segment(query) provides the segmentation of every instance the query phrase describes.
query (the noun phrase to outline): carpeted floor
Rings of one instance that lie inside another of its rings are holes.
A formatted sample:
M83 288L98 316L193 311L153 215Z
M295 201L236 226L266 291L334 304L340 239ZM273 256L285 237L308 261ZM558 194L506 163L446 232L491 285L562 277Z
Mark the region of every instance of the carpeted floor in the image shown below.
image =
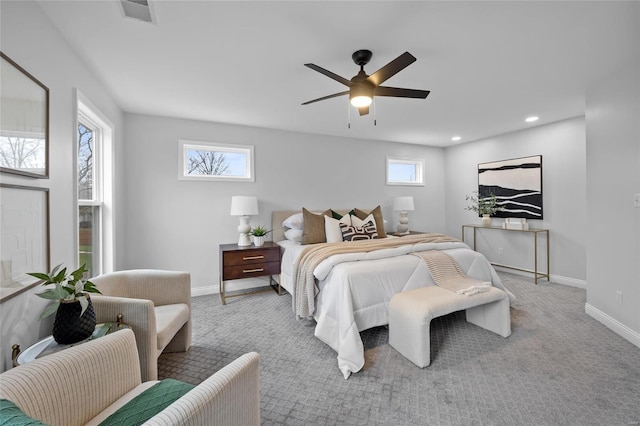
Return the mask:
M387 328L379 327L362 332L366 359L365 368L345 381L337 367L336 352L313 336L313 323L294 320L289 294L279 297L272 292L229 299L227 306L221 306L218 295L193 298L193 345L189 352L161 355L158 375L197 384L245 352L256 351L261 355L261 423L270 425L640 425L640 350L584 313L585 290L544 282L537 286L525 277L501 273L504 284L519 298L512 310L512 335L506 339L466 322L462 311L431 321L431 342L432 364L424 369L419 369L389 346Z

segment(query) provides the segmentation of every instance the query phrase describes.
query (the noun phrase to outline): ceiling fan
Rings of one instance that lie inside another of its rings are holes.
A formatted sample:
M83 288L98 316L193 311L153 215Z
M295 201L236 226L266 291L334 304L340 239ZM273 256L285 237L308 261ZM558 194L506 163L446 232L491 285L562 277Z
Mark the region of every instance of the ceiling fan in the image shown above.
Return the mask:
M305 105L324 100L348 94L352 105L357 107L361 116L369 113L369 106L372 102L374 96L381 96L425 99L431 91L381 86L381 84L414 62L416 58L407 51L381 68L371 75L367 75L364 70L364 66L371 60L372 54L371 50L358 50L351 55L355 64L360 66L360 72L349 80L323 68L311 63L304 64L305 66L314 70L347 86L349 90L329 95L305 102L301 105Z

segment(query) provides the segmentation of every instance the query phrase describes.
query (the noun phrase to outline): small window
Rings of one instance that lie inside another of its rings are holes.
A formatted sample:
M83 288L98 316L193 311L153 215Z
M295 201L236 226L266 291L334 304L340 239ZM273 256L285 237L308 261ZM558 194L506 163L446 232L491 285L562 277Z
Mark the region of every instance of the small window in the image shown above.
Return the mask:
M254 182L254 175L253 146L241 145L231 145L215 143L179 140L179 180L216 180L235 181Z
M399 185L424 186L424 160L409 159L405 158L387 157L386 170L386 181L387 185Z

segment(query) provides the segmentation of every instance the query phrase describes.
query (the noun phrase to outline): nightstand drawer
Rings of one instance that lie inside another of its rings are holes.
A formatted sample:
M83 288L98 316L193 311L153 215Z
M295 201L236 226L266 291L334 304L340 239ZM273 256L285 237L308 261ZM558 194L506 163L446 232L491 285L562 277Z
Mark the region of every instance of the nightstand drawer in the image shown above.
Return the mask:
M277 258L275 262L266 262L242 265L230 266L226 266L226 257L225 260L225 265L223 269L223 280L229 280L247 278L269 275L275 275L280 273L280 264Z
M280 250L278 246L276 249L256 249L241 251L224 252L224 257L223 261L225 267L239 265L248 265L258 263L279 262L280 258Z

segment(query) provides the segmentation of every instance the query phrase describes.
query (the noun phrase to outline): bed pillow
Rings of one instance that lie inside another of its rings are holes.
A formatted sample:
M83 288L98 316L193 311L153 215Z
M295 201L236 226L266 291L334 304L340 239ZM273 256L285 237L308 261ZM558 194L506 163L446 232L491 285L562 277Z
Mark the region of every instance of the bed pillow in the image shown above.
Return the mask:
M322 243L326 242L326 237L324 221L324 216L331 216L331 210L329 209L319 214L315 214L304 208L302 209L303 219L303 230L302 243L303 245L310 244Z
M347 214L338 219L334 217L324 216L325 224L326 243L333 243L342 242L343 238L340 226L341 223L347 225L352 225L351 219L350 215Z
M300 242L302 241L303 231L302 229L287 229L284 233L285 238L292 241L296 242Z
M343 241L353 241L364 240L377 239L378 237L375 224L373 221L369 221L361 227L351 226L341 223L338 225L340 226L343 238Z
M367 215L364 219L361 219L354 215L352 215L351 219L351 223L353 226L360 227L364 226L367 222L373 222L374 226L377 228L374 217L372 214Z
M287 228L294 229L302 230L303 228L303 214L302 212L291 215L282 222L282 226Z
M374 217L376 226L378 234L378 238L385 238L387 235L385 231L384 225L384 221L381 209L379 205L369 212L365 212L359 209L355 208L355 214L358 218L364 220L371 213Z

